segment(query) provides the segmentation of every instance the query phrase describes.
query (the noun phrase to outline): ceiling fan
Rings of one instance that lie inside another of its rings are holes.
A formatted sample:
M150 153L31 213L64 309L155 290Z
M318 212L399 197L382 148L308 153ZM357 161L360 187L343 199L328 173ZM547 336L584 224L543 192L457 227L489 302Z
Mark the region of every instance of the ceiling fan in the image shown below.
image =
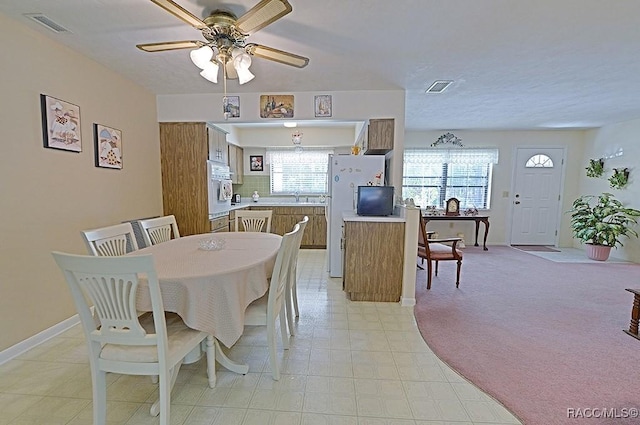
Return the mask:
M147 52L154 52L181 49L193 49L190 54L191 60L202 70L200 75L217 84L218 64L222 65L225 84L227 78L233 79L238 78L241 85L249 81L255 76L248 70L251 63L251 55L300 68L304 67L310 62L308 58L266 46L246 42L247 37L291 12L293 7L285 0L262 0L239 18L230 11L218 9L202 20L171 0L150 0L154 3L202 32L206 42L191 40L141 44L136 45L140 49Z

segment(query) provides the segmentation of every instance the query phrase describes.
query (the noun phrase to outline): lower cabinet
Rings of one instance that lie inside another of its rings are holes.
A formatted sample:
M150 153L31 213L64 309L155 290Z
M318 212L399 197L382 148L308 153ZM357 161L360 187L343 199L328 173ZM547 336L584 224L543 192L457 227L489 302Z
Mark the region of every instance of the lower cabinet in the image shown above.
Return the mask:
M230 228L229 225L229 215L227 215L217 218L211 220L211 232L228 232Z
M271 232L277 234L282 235L292 230L296 223L300 222L305 216L309 216L309 221L305 229L301 243L301 247L306 248L326 248L326 228L325 211L324 207L296 206L285 206L281 207L271 206L251 206L250 210L273 210L272 219ZM233 219L231 219L231 227L233 227Z
M344 221L344 239L343 286L352 301L375 301L396 302L400 300L402 285L404 254L404 222L396 222Z

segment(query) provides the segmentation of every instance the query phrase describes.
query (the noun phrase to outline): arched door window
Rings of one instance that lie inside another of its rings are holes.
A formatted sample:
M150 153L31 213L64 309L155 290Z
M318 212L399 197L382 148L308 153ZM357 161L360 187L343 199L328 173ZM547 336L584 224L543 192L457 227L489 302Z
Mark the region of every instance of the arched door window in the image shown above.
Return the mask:
M526 161L525 166L527 168L553 168L554 166L552 159L546 155L542 154L537 154L532 156Z

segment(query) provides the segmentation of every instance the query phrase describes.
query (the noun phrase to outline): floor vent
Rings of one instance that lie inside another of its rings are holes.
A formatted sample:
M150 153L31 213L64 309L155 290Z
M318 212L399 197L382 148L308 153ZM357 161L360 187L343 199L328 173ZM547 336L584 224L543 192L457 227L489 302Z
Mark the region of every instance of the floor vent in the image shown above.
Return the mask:
M33 14L25 14L24 16L44 26L52 31L56 33L70 33L70 31L61 25L55 22L46 16L40 13Z

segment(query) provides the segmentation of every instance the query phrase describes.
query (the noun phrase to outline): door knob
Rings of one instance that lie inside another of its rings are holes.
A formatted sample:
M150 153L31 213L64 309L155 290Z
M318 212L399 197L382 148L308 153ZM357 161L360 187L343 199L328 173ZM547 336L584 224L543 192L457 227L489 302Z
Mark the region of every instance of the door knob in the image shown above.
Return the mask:
M517 205L518 204L520 204L520 201L515 201L514 203Z

